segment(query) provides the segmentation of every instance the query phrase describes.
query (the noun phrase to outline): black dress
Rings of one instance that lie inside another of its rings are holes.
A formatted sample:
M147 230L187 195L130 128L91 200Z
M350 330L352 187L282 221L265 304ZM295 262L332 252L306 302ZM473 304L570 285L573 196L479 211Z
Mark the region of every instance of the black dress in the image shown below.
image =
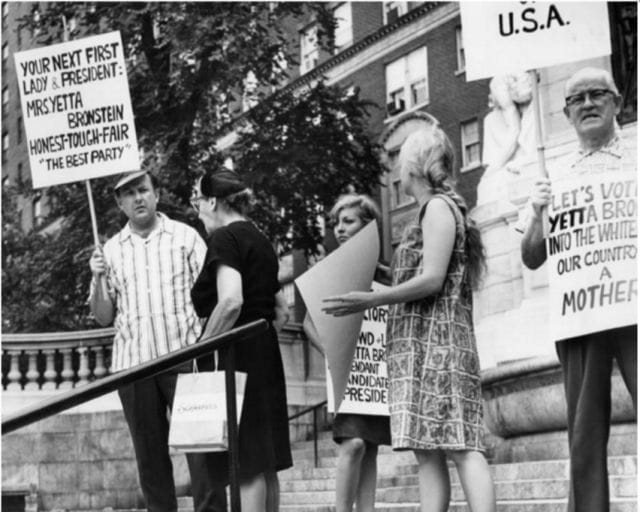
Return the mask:
M248 373L239 430L240 479L248 479L266 471L278 471L292 466L288 424L288 417L284 371L276 332L271 325L267 333L236 343L236 370ZM279 290L277 257L268 239L250 221L237 221L218 229L210 236L204 266L191 291L192 300L196 311L200 317L209 317L217 302L216 271L219 264L224 264L238 271L242 278L243 305L235 327L260 319L265 319L270 322L274 319L275 295ZM220 351L220 368L224 368L225 351ZM227 457L222 457L220 462L226 464Z

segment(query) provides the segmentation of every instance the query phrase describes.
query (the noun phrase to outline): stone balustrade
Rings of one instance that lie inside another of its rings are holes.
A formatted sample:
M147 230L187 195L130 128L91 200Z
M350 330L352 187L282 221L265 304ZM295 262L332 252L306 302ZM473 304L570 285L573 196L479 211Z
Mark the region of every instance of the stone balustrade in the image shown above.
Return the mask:
M114 332L112 328L81 331L48 333L4 334L2 338L2 386L5 391L45 391L71 389L108 375L111 352L111 345Z

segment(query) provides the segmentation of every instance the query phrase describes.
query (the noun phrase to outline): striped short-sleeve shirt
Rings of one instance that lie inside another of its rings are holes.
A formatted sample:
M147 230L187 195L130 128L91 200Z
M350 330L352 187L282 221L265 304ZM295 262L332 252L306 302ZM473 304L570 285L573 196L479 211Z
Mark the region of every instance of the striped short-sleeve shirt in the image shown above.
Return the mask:
M113 345L112 370L117 371L129 368L195 343L200 333L201 325L192 305L190 291L202 267L206 251L206 245L196 231L183 223L172 220L159 213L158 226L145 239L133 233L128 224L117 234L107 241L104 247L104 256L108 267L107 278L109 293L116 307L114 325L116 332Z

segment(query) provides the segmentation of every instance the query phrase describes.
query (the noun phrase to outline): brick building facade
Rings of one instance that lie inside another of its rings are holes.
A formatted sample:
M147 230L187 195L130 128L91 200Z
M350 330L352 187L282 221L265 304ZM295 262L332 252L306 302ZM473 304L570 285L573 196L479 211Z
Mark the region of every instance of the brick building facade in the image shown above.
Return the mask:
M39 10L40 2L2 2L2 179L3 187L9 185L16 185L23 180L30 178L30 167L17 81L14 64L13 53L35 47L35 34L30 29L19 29L19 21L23 16L34 15ZM20 196L17 202L23 229L27 230L33 226L37 226L43 217L45 206L44 199L40 193L27 196Z

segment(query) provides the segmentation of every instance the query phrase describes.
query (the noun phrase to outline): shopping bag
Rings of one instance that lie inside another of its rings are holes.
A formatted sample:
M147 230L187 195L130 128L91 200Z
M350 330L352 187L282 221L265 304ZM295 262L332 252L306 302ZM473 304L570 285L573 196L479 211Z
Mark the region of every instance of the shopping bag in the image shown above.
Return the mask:
M181 452L216 452L228 450L227 415L225 389L225 374L222 370L213 372L204 372L184 373L178 375L171 416L169 436L169 446ZM235 372L237 421L240 422L246 378L246 373Z

